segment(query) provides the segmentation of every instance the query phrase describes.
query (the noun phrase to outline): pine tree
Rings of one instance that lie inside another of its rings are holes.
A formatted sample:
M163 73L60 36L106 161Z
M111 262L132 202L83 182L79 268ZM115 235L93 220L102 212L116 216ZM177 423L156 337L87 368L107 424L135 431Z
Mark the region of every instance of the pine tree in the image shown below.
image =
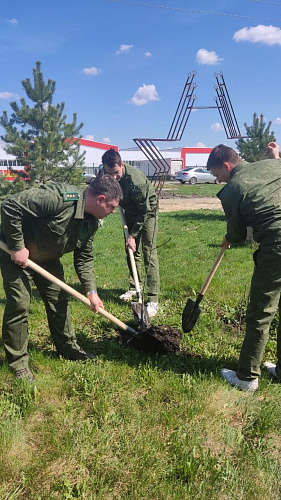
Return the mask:
M80 154L79 134L83 124L78 125L76 113L73 114L73 119L71 123L66 122L67 117L64 113L65 103L53 105L53 98L56 87L56 82L50 78L45 84L41 68L41 62L37 61L36 66L33 70L33 86L29 78L21 82L28 98L35 105L31 106L22 97L19 104L15 101L9 103L13 111L10 118L5 110L0 118L0 123L7 133L1 137L7 144L6 151L21 160L32 180L30 184L38 183L43 184L50 180L80 183L81 173L84 163L84 153Z
M276 140L274 134L274 132L270 132L270 128L272 123L273 122L269 121L267 127L264 120L264 116L262 113L259 117L255 112L253 118L253 125L249 126L244 122L244 126L246 130L247 139L240 138L236 143L238 150L245 161L252 162L261 160L265 159L265 153L268 142L275 142Z

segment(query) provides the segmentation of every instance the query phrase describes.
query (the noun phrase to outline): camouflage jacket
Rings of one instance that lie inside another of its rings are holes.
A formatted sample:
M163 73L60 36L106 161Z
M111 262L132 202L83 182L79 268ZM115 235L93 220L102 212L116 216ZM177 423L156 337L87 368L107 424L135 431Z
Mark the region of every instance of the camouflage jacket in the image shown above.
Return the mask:
M281 159L271 159L252 163L244 163L237 166L232 170L230 181L221 189L217 195L221 201L227 220L227 229L226 238L231 243L236 243L246 240L246 226L253 227L253 232L254 240L264 245L277 243L281 244Z
M154 189L151 183L145 175L135 167L125 164L124 166L123 175L119 182L123 192L123 198L120 202L120 204L125 211L126 221L133 224L130 234L135 237L139 234L147 218L155 216L158 210L158 200Z
M94 274L92 240L98 228L98 220L94 217L84 213L85 197L85 189L80 191L77 187L67 184L51 182L39 188L33 188L19 193L4 200L1 206L1 239L7 242L8 248L15 251L27 247L30 253L30 259L39 264L54 261L66 253L74 251L74 266L80 281L86 291L96 289L96 282Z

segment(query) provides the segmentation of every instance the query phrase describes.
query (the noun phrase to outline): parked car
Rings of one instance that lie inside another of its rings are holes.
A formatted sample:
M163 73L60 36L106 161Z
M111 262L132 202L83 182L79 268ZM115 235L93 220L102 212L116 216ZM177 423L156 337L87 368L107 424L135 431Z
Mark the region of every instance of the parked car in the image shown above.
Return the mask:
M90 183L92 179L96 177L96 175L85 172L83 172L82 177L83 177L83 181L88 184Z
M216 177L212 175L212 173L205 168L201 167L189 167L176 172L175 179L180 181L183 185L187 182L188 182L193 185L197 183L219 183L219 182Z

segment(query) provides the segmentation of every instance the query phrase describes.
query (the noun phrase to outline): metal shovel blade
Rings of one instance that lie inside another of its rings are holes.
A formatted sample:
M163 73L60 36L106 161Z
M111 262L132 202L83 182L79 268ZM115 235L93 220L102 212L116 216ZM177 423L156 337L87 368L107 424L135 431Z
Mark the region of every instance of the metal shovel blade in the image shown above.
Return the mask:
M137 321L141 329L141 330L145 330L149 328L150 327L150 323L147 308L144 303L138 302L131 302L131 305L135 320Z
M191 331L195 324L200 314L201 310L199 306L210 283L221 261L227 246L222 246L208 275L199 293L195 302L191 299L188 300L182 314L182 328L185 333Z
M183 311L182 316L182 328L185 333L190 332L193 328L196 323L201 311L199 304L195 301L189 298Z

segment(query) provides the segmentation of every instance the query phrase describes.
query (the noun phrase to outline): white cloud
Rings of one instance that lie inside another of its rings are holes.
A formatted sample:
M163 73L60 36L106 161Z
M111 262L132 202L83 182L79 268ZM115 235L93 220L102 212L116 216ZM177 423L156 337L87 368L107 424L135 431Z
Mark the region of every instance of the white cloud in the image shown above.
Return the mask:
M17 99L21 98L17 95L19 94L15 94L10 92L0 92L0 99L10 99L12 98Z
M155 86L152 84L148 84L150 85L143 84L143 86L138 89L135 94L129 102L137 106L141 106L146 104L151 101L159 101L160 99L157 92Z
M152 57L152 53L150 52L146 52L144 53L145 57Z
M218 63L224 59L220 58L214 51L207 51L206 49L202 48L203 49L199 49L196 55L196 60L198 64L207 65L213 65L220 64Z
M233 39L237 42L245 42L247 41L253 43L262 43L268 45L281 45L281 29L273 26L257 25L256 27L244 28L238 31L234 34Z
M277 117L273 122L273 124L280 125L281 125L281 118Z
M198 143L191 145L186 145L183 147L188 148L195 148L195 147L199 148L203 148L207 147L204 143L199 141Z
M91 134L87 135L86 135L84 139L87 140L94 141L94 136Z
M118 51L115 53L118 55L122 53L127 53L135 46L133 45L129 45L121 44Z
M101 140L105 143L106 143L110 144L111 140L110 142L110 138L106 137Z
M211 130L215 132L218 132L224 130L223 126L221 125L223 124L221 124L217 122L217 123L212 124L211 126Z
M101 73L101 70L97 68L92 66L93 67L85 68L83 69L83 73L87 75L97 75Z
M18 20L14 18L10 19L8 19L5 21L11 24L14 25L18 24Z

